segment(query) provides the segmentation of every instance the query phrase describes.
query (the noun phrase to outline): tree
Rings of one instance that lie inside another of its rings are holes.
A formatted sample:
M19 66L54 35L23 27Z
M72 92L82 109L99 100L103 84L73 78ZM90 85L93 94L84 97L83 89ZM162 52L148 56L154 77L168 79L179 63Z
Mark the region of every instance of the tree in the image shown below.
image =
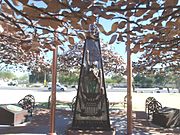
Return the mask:
M154 82L152 77L146 76L143 74L138 74L134 77L134 81L135 85L137 85L141 87L152 87L153 86L153 82Z
M64 84L71 85L73 85L78 84L79 76L77 74L71 73L61 73L58 77L60 82Z
M106 78L105 80L105 84L116 84L116 80L114 80L111 78Z
M125 80L122 75L118 74L120 75L114 75L110 78L113 80L116 80L114 81L118 84Z
M73 48L72 48L58 57L58 63L59 61L58 68L59 70L64 71L68 71L72 72L72 70L77 71L79 71L82 62L83 50L83 43L81 42L79 43L74 45ZM112 73L124 73L125 67L124 69L125 65L123 58L121 56L114 52L110 49L107 48L108 44L106 44L101 41L101 51L103 63L104 71L105 74Z
M176 87L178 90L180 94L180 80L178 75L178 78L175 79Z
M157 86L164 86L165 82L165 76L164 76L160 74L156 74L154 77L155 80L154 81Z
M0 74L0 78L5 79L14 79L16 77L13 73L6 71L2 72L1 70Z
M34 72L33 70L29 76L29 83L35 83L39 82L40 83L44 83L44 78L45 76L44 72L40 71L38 71L34 70ZM48 79L48 75L47 74L47 79ZM48 81L50 80L46 80Z

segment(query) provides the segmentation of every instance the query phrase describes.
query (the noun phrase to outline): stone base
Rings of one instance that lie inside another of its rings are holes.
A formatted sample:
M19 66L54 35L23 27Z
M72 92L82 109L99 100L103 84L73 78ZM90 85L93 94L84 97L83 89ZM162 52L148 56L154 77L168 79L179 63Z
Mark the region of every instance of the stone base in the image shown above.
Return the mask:
M5 105L1 107L0 108L0 125L10 125L15 126L26 121L26 118L28 114L27 110L25 110L17 106L13 105Z
M58 135L55 133L50 133L47 135Z
M115 135L116 133L115 129L110 130L112 131L96 130L98 131L92 130L82 130L68 129L66 133L68 133L65 135Z

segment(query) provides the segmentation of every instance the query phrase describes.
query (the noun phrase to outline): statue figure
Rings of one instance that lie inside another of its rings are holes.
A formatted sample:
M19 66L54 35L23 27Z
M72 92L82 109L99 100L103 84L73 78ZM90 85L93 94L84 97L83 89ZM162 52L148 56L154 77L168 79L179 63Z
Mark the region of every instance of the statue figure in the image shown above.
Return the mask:
M108 111L108 101L106 95L105 85L104 81L103 68L101 54L99 38L98 39L99 35L97 29L94 25L90 25L90 29L86 40L85 41L83 56L80 75L76 101L75 105L73 121L72 128L84 129L88 128L87 129L91 128L96 129L96 128L101 129L110 129L110 125Z

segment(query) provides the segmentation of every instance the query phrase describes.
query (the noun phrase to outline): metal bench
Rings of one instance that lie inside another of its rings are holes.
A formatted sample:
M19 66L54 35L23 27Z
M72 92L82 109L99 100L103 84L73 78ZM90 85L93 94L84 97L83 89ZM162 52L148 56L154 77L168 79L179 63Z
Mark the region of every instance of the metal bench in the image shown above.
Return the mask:
M76 95L72 100L72 102L64 101L56 100L56 103L63 103L67 104L72 111L74 111L75 105ZM48 99L48 109L50 109L51 105L51 94Z
M150 116L154 115L152 114L154 113L160 111L158 110L162 108L162 107L161 103L157 101L154 97L148 97L145 102L145 111L147 114L147 119L150 119Z
M124 105L124 108L127 107L127 94L124 98L124 103L123 101Z
M29 94L27 95L22 99L18 102L18 104L22 109L27 110L28 110L28 112L32 117L32 113L35 107L35 99L33 95Z

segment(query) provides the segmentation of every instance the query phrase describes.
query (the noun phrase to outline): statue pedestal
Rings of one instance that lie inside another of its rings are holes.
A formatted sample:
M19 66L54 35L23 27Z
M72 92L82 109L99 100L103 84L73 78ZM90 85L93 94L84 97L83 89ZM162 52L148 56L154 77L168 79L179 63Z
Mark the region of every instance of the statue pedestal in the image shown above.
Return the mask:
M116 133L115 129L109 130L111 131L101 130L79 130L73 129L69 129L68 128L67 133L66 135L115 135Z

